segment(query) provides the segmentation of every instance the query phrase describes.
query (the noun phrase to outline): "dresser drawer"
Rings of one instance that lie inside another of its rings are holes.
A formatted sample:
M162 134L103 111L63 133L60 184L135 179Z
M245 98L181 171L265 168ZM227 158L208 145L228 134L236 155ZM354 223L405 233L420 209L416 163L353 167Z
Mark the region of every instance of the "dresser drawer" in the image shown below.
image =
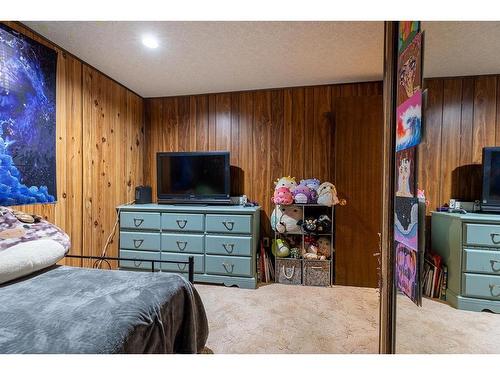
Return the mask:
M193 234L184 234L166 233L162 233L161 246L162 251L182 253L203 253L204 249L204 240L203 235Z
M165 253L161 253L162 260L171 261L188 261L189 256L193 256L194 260L194 273L204 273L204 255L185 254ZM162 263L161 266L162 271L179 272L183 272L187 273L189 269L188 264L166 263Z
M464 243L468 245L489 246L500 247L500 225L488 224L464 224L465 228L464 232L465 234Z
M252 258L237 257L215 256L206 255L206 273L209 274L225 275L230 276L252 276Z
M151 252L128 250L124 249L120 249L120 257L134 259L134 261L120 261L119 267L124 268L137 269L141 269L152 270L152 262L146 260L160 260L160 252ZM155 270L160 270L160 263L154 263Z
M163 213L161 218L162 229L166 230L185 231L204 231L204 214L192 214L170 213Z
M225 255L238 256L252 256L252 238L243 236L223 236L207 235L205 243L205 250L207 254Z
M500 250L496 251L492 250L468 249L464 249L464 272L474 272L483 273L496 274L500 275Z
M145 229L160 230L160 214L158 213L127 212L121 212L120 217L120 228Z
M228 233L251 233L251 215L220 215L206 214L206 228L207 232Z
M464 295L470 297L482 298L486 299L495 300L500 300L500 276L463 273L464 281Z
M160 233L134 232L120 231L120 248L126 249L137 250L160 251Z

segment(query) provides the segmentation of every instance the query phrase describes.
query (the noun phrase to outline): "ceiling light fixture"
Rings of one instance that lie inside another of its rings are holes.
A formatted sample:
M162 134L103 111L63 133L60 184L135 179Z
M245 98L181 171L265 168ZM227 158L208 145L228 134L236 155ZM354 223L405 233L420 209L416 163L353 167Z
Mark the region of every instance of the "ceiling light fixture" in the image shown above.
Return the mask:
M152 49L156 49L159 45L158 40L154 37L150 35L144 35L142 38L142 43L147 47Z

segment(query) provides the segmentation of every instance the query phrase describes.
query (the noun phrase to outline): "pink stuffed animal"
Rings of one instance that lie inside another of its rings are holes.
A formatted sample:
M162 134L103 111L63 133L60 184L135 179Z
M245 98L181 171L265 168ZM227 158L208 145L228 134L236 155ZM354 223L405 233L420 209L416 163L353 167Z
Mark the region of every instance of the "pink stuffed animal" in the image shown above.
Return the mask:
M280 187L275 190L272 200L274 204L281 205L291 205L293 202L293 196L289 189L285 187Z

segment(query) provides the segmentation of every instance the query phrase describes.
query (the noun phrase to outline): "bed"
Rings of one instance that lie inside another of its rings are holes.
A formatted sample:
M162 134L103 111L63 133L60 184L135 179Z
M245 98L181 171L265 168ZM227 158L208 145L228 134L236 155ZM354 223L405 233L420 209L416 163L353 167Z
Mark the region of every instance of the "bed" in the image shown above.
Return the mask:
M20 221L26 214L0 207L0 354L17 353L199 353L204 347L208 334L207 317L200 297L192 283L193 259L189 260L189 280L184 279L181 275L162 272L144 272L71 267L55 265L68 253L70 245L69 237L59 228L41 219L30 224Z

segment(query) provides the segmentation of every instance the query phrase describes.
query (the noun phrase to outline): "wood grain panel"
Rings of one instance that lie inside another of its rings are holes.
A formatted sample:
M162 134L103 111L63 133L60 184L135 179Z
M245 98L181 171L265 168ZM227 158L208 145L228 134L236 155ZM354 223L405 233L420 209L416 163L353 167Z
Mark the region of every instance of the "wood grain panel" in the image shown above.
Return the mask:
M483 77L478 77L475 81L474 110L473 141L472 160L476 163L481 163L482 159L482 148L488 146L494 146L495 142L496 122L495 124L496 112L496 76L485 76Z

